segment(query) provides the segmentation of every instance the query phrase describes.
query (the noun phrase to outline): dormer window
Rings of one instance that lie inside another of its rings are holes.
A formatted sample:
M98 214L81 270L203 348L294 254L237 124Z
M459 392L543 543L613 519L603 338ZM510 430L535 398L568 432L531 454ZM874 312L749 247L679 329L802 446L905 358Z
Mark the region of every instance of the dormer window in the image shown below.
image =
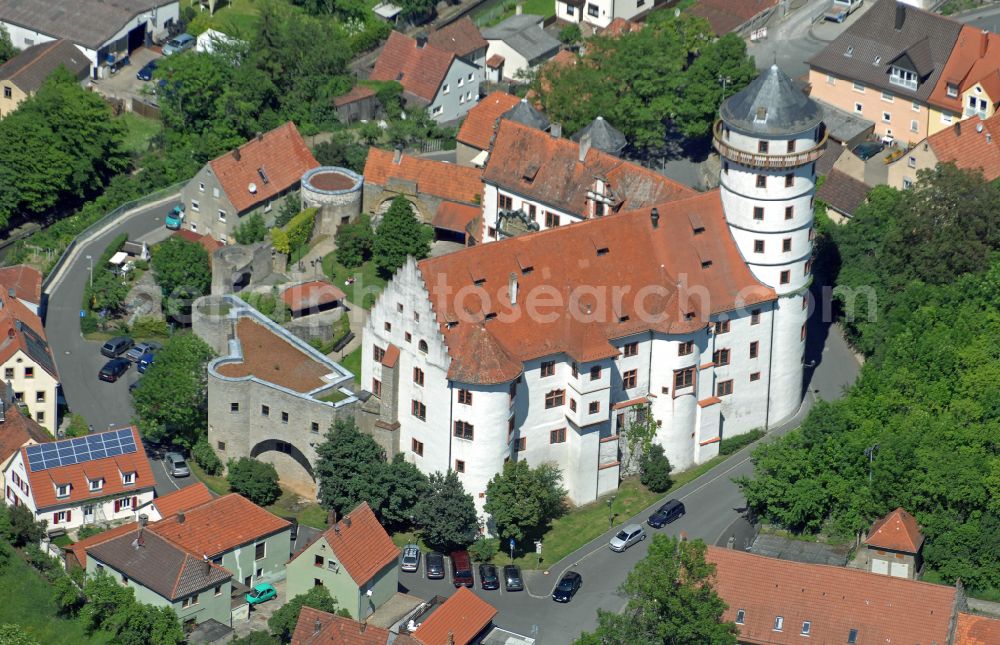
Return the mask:
M804 621L802 624L801 634L808 636L811 630L811 621Z
M56 494L57 498L64 498L69 496L71 486L68 484L63 484L59 485L56 485Z
M894 66L890 67L890 83L904 87L908 89L915 90L917 89L917 79L916 75L913 71Z
M744 624L745 618L745 609L739 609L736 616L735 623L739 625Z
M88 480L89 486L89 490L92 492L100 491L103 487L103 479L100 478L92 480Z
M773 630L776 631L782 631L783 627L783 616L776 616L774 621L774 625Z
M857 642L858 630L853 628L849 630L848 640L847 641L849 645L856 645Z
M954 98L958 96L958 86L949 82L947 85L947 96Z
M122 473L122 483L125 485L131 485L135 483L135 479L136 475L135 472Z

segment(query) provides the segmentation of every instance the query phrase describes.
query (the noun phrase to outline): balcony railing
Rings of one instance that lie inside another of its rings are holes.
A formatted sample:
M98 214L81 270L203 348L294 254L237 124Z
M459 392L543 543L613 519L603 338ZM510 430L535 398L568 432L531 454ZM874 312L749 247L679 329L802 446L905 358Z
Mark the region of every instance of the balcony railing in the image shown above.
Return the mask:
M763 153L746 151L735 147L724 140L723 124L720 120L715 123L713 130L713 145L722 156L733 161L747 166L763 168L789 168L804 165L818 159L824 152L829 132L824 132L822 139L813 147L804 151L782 154Z

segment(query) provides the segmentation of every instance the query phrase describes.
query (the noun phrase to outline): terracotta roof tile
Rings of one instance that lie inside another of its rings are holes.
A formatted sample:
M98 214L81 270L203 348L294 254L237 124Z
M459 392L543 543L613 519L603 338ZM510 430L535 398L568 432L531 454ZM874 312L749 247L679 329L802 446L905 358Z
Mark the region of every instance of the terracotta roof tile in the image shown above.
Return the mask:
M216 240L207 234L202 235L187 229L183 229L175 232L173 235L194 243L200 244L208 252L210 261L213 253L224 246L220 241Z
M448 201L444 201L439 205L432 222L433 227L465 234L470 223L477 219L481 214L481 207L456 203Z
M19 299L37 305L41 302L42 273L30 266L24 264L0 268L0 289L5 293L9 293L10 288L14 290L14 296Z
M150 525L149 530L179 545L194 554L206 555L210 558L290 528L289 522L271 513L236 493L232 493L192 508L184 509L184 520L177 514Z
M924 538L914 517L902 508L898 508L874 523L870 529L865 542L870 547L913 553L917 553L922 545Z
M403 86L404 92L429 103L434 99L455 58L454 54L429 44L419 47L416 40L397 31L392 31L376 62L370 78L379 81L397 81Z
M931 146L939 163L954 163L957 168L979 170L983 173L985 181L992 181L1000 176L1000 111L985 121L975 116L955 124L928 137L927 143ZM981 124L983 132L976 131Z
M854 569L781 560L718 547L709 546L705 558L716 565L715 590L729 606L723 617L725 621L734 621L739 610L744 611L744 623L738 626L740 642L771 645L802 644L801 627L806 620L810 623L809 641L821 643L847 643L850 630L857 629L857 643L943 644L947 642L956 593L955 588L870 573ZM774 630L776 616L783 617L783 631Z
M382 365L388 368L393 368L397 365L400 354L399 346L390 343L387 346L381 362Z
M599 36L614 37L619 37L624 34L639 31L643 28L643 24L631 21L621 17L616 17L608 25L599 31Z
M429 616L413 633L413 637L424 645L468 645L496 616L497 610L466 587L461 587Z
M336 556L357 585L363 586L385 567L397 559L400 552L379 522L367 502L363 502L335 525L327 529L320 537L328 543Z
M965 613L959 613L958 615L954 645L997 645L1000 641L1000 619Z
M451 201L469 204L475 204L482 193L483 188L480 169L458 166L454 164L415 157L403 154L398 164L393 161L395 153L372 147L369 151L364 170L365 181L383 187L392 179L400 179L414 182L418 192Z
M840 170L832 169L827 175L825 181L816 194L816 198L828 204L838 211L851 215L866 199L872 188L863 182L848 175Z
M456 137L457 141L481 150L488 149L498 120L501 116L519 103L520 98L502 91L497 91L490 94L469 111Z
M171 492L163 496L154 499L153 503L160 515L161 519L173 516L179 511L191 509L214 500L213 495L203 483L198 482L189 486Z
M351 619L315 609L304 605L301 610L291 639L292 645L385 645L390 642L390 634L388 630L370 625L364 625Z
M294 124L287 123L244 144L239 149L239 160L231 151L209 162L223 190L236 210L241 213L276 196L299 182L306 171L319 166ZM249 184L255 185L256 192L250 193Z
M954 46L937 83L928 99L930 104L958 113L963 112L962 94L978 83L985 85L986 89L995 105L1000 99L995 90L1000 83L1000 35L966 25L962 27ZM952 97L947 94L948 84L958 87L957 96Z
M218 366L216 370L224 376L238 378L251 376L299 392L309 392L329 384L323 377L330 374L330 369L306 354L302 351L264 326L247 317L240 317L236 327L236 335L240 342L243 355L242 362L226 363Z
M653 230L648 209L618 214L460 250L440 257L423 260L417 265L430 289L430 297L451 358L449 378L468 383L502 383L518 375L524 360L563 353L583 362L618 354L610 340L653 329L673 333L684 333L705 327L709 314L737 309L739 293L745 306L774 299L774 292L757 281L744 263L728 229L717 190L685 199L658 204L659 226ZM614 298L582 297L573 313L567 312L570 295L580 284L603 290L627 288L619 310ZM677 287L681 276L686 276L685 290L705 288L710 295L710 302L689 305L693 312L680 311L681 295ZM525 316L529 300L544 292L563 304L552 307L546 299L543 309L553 316ZM507 289L511 273L518 277L518 304L511 309ZM650 285L661 285L653 295L647 287L641 304L634 295ZM689 219L694 214L705 231L696 234ZM636 256L648 259L643 262L628 261ZM705 258L713 264L703 268Z
M333 101L335 107L341 107L349 104L358 101L372 97L376 95L376 91L368 86L357 85L345 94L335 97Z
M32 495L36 508L40 512L55 506L61 507L83 503L90 499L120 496L129 493L139 494L153 489L155 482L152 471L137 429L133 426L131 430L137 448L136 452L98 459L71 465L59 466L39 471L27 470ZM89 490L88 477L92 479L104 478L104 484L101 490L93 493ZM70 484L70 496L62 498L56 498L56 484ZM122 473L135 472L135 483L130 485L123 484ZM27 467L28 461L26 451L21 448L22 458ZM72 439L65 439L55 444L72 441Z
M587 194L592 189L596 176L607 181L610 191L620 199L618 207L623 210L642 208L655 204L698 194L694 190L637 164L626 161L591 147L582 164L579 160L579 144L503 118L498 126L496 137L482 175L484 181L570 213L586 213Z
M281 294L282 301L294 312L315 309L324 305L344 299L347 295L341 290L326 280L316 280L295 285L286 289Z
M54 439L48 431L32 419L21 413L17 406L8 404L3 413L3 420L0 424L0 465L5 464L7 460L25 446L53 441ZM1 383L0 387L7 387Z
M502 55L498 54L494 54L486 60L486 66L491 69L498 69L505 63L505 59Z
M739 2L733 2L729 0L698 0L695 5L688 9L689 13L706 19L716 34L722 36L736 29L762 12L776 5L779 0L743 0Z
M467 57L479 50L484 50L488 47L488 43L482 36L481 32L472 20L467 16L440 29L430 32L427 37L429 44L444 51L451 52L460 57Z

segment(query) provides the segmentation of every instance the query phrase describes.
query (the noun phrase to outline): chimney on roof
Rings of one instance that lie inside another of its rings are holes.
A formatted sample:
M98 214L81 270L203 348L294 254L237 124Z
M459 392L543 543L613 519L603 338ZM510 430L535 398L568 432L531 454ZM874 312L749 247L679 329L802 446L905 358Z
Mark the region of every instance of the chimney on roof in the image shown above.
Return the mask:
M954 126L954 130L955 136L960 136L961 134L961 122L956 122Z
M331 510L328 514L327 522L327 526L330 527L335 526L337 522L337 514L335 510Z
M235 148L232 152L232 155L235 161L240 161L241 157L240 151L239 148Z
M346 529L351 527L351 519L349 515L347 515L343 518L342 522Z
M185 514L183 510L179 510L176 515L178 524L183 524L185 520Z
M976 129L977 133L982 133L984 128L982 122L978 123L977 122Z
M650 217L653 230L658 228L659 220L660 216L658 210L655 206L651 211Z
M401 145L397 145L394 149L393 163L397 165L401 163L402 151L403 149Z
M518 282L516 274L512 271L509 276L508 291L511 306L517 304L518 290Z
M555 122L551 124L549 130L550 134L555 138L562 138L562 127L561 123Z
M211 570L211 564L207 554L203 554L203 571L206 578L210 574Z
M139 517L139 522L140 528L144 527L147 525L148 521L148 516L145 514L140 514Z
M8 296L12 298L15 297L15 289L11 287L11 288L8 289Z
M364 634L367 628L367 623L368 622L365 621L361 622L359 627L360 633Z
M419 50L425 47L427 43L427 37L424 35L418 35L415 40L416 40L416 45Z
M322 625L321 621L317 619L317 620L314 621L314 634L318 634L321 630L322 629Z
M263 140L263 136L264 136L262 132L258 131L256 134L256 140L259 142Z
M523 13L523 2L519 1L516 3L515 14L518 15L522 15Z
M906 17L906 5L901 2L897 1L896 6L894 27L896 31L900 31L904 24Z
M591 147L592 142L590 133L588 132L582 136L579 143L578 160L580 163L584 162Z
M455 645L454 634L450 629L447 635L446 645ZM520 4L518 6L520 9Z

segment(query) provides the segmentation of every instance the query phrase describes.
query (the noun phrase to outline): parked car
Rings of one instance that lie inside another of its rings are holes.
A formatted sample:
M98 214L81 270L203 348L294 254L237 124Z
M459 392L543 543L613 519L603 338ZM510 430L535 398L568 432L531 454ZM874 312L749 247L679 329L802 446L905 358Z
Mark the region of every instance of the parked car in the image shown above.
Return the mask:
M276 597L276 590L270 583L259 583L252 588L245 596L246 601L252 606L260 604Z
M185 215L183 205L177 203L165 218L165 225L167 229L174 230L179 230L183 223Z
M191 34L183 33L167 42L162 48L163 55L166 56L183 52L194 47L196 43L196 39Z
M862 160L867 160L879 154L884 148L884 144L880 142L872 141L861 143L853 149L853 153Z
M129 361L123 358L118 357L110 360L103 366L99 372L99 379L108 382L116 382L121 376L125 374L131 365Z
M552 595L553 601L564 603L568 603L582 586L582 577L579 573L572 571L566 572L557 585Z
M427 554L425 561L425 568L427 579L443 579L445 576L444 556L440 553L436 552L432 552Z
M152 80L152 77L157 65L157 59L152 59L137 72L137 79L144 81L148 81Z
M622 552L631 546L645 539L646 535L644 530L641 525L635 524L631 524L623 527L611 540L609 545L612 551Z
M470 588L474 586L474 578L470 558L468 552L464 550L451 552L451 556L453 583L455 587L465 586Z
M521 591L524 589L524 585L520 569L515 565L505 565L503 568L505 586L505 590L509 592L514 591Z
M139 361L144 354L152 352L160 348L159 344L151 342L137 344L130 348L124 355L124 357L134 363Z
M124 336L109 339L101 348L101 354L110 358L116 358L131 348L134 343L131 338Z
M671 499L663 505L647 519L647 524L653 528L661 528L665 525L671 523L685 514L685 508L682 502L676 499Z
M144 373L153 363L155 360L155 354L152 352L145 352L140 358L137 365L137 369L140 374Z
M489 564L480 564L479 569L481 586L483 590L496 590L500 588L500 582L496 566Z
M401 570L405 572L415 572L419 569L419 565L421 557L421 552L418 545L410 543L403 548L401 560Z
M186 462L181 454L176 452L167 452L164 457L169 473L174 477L186 477L190 475L190 470Z

